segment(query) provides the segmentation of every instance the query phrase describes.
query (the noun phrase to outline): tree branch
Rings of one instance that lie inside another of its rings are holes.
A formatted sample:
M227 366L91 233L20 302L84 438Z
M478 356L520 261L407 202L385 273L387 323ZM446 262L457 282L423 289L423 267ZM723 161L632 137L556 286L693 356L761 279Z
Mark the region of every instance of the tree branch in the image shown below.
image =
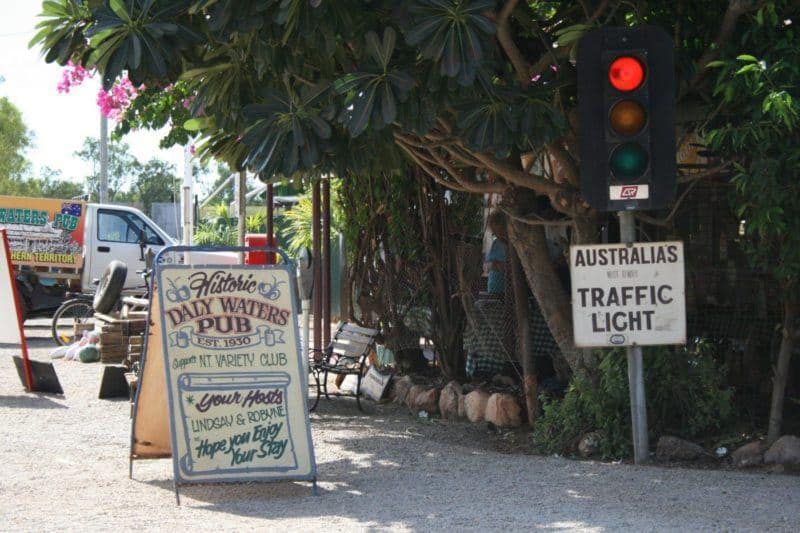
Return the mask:
M527 218L516 215L501 205L497 207L507 216L515 220L528 225L536 226L540 225L547 226L570 226L574 225L574 221L570 219L549 220L538 217L534 219Z
M559 165L564 171L566 175L568 183L576 187L578 187L580 183L579 176L579 170L571 154L561 145L559 141L551 142L548 146L549 151L557 161ZM556 179L555 172L553 178Z
M438 183L455 191L481 194L494 193L502 193L508 188L505 184L499 183L484 183L472 182L464 179L460 172L438 155L435 151L425 148L428 152L429 156L424 155L414 150L413 146L406 142L406 135L395 133L395 140L398 145L405 152L429 175ZM456 181L455 183L444 179L429 165L434 165L444 169L446 173Z
M668 226L678 211L681 205L694 187L700 180L695 180L689 184L686 189L677 200L669 214L664 219L660 219L638 212L635 214L636 218L646 223L653 225L664 227Z
M518 0L507 0L495 18L497 30L496 37L506 55L514 67L520 82L523 86L527 86L531 84L529 73L530 69L530 65L521 52L512 38L508 25L508 21L511 14L518 3Z
M700 58L695 64L695 72L693 77L684 87L680 92L678 98L679 100L699 84L706 71L706 65L717 58L723 45L730 39L736 27L738 20L741 16L757 7L752 0L729 0L728 6L722 18L716 38L713 44L707 48Z

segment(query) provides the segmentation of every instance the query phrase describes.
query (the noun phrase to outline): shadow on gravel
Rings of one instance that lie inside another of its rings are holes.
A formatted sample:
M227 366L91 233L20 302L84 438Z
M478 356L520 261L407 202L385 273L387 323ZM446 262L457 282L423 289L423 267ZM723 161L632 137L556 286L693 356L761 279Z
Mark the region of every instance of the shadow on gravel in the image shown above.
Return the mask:
M50 348L55 349L57 346L51 337L38 337L26 336L26 343L29 350ZM20 345L15 343L14 344L0 343L0 349L15 350L20 350Z
M301 518L318 518L322 528L326 517L336 516L347 517L357 521L361 527L387 529L401 525L414 530L428 529L431 523L428 514L436 509L425 504L426 493L432 489L419 474L417 462L424 459L430 466L426 471L431 475L446 479L448 473L435 465L442 457L453 453L453 426L440 421L420 420L405 408L395 404L369 405L367 414L359 412L354 401L348 398L339 398L330 402L322 401L317 411L311 414L311 424L317 435L315 446L317 450L319 496L313 496L311 482L280 481L261 483L208 484L181 485L182 506L247 517L286 520ZM490 435L484 427L466 425L456 430L473 454L480 455L491 450ZM398 491L416 494L424 511L410 513L394 507L375 503L394 501ZM171 479L141 481L169 492L175 490ZM412 446L399 444L410 440L416 443Z
M48 397L38 394L32 394L30 395L6 396L0 396L0 407L4 407L18 409L66 409L69 407L54 401ZM57 394L56 398L63 397Z

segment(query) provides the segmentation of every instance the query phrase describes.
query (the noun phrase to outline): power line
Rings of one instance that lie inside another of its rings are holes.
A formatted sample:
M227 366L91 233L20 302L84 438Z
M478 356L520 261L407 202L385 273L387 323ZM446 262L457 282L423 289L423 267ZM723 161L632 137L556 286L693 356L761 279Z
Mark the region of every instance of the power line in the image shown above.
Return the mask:
M33 34L35 30L29 30L27 31L10 33L0 34L0 38L7 37L21 36L24 35Z

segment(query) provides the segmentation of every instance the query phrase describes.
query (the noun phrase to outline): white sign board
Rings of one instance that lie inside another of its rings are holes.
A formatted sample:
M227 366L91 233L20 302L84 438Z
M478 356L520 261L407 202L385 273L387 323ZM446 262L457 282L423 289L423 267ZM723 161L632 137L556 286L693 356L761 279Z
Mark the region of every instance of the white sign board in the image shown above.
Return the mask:
M180 482L246 481L276 479L313 479L316 473L307 407L307 381L299 348L292 276L287 266L204 266L162 265L157 269L164 356L166 372L175 477Z
M0 322L0 343L17 345L21 344L20 325L18 318L14 285L15 281L14 273L9 253L9 248L5 231L4 229L0 235L0 314L3 318Z
M572 287L572 305L575 342L578 347L605 347L612 346L685 344L686 338L684 263L683 243L678 241L667 242L570 246L570 268Z
M381 374L374 366L370 366L366 374L362 380L361 391L369 398L375 401L380 401L392 377L392 374Z

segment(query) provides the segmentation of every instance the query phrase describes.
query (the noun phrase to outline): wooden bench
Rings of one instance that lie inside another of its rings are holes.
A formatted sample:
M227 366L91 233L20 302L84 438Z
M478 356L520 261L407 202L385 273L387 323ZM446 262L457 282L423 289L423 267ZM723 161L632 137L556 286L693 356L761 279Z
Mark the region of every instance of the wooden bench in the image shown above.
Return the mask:
M309 368L315 380L317 388L317 395L316 400L310 410L316 409L322 393L327 399L331 399L327 387L329 374L342 375L357 375L357 383L355 395L359 410L363 411L360 401L361 383L369 354L374 347L377 330L362 327L349 323L342 323L336 331L329 345L323 350L310 350ZM343 396L342 392L334 395Z

